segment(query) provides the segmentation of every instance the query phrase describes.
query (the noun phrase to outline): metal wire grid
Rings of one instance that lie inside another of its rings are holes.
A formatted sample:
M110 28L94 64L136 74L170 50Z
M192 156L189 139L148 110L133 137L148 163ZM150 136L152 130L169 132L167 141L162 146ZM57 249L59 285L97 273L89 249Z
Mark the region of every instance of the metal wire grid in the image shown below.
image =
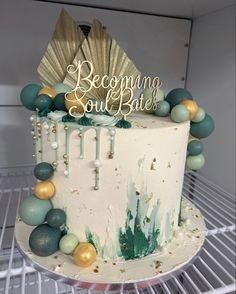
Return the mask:
M235 280L235 241L236 237L235 228L235 197L193 171L185 175L184 187L183 192L184 196L194 202L204 215L208 231L206 239L203 247L198 258L188 267L186 271L177 276L173 276L171 279L156 286L151 286L145 289L133 289L121 291L122 293L139 294L164 294L227 293L234 292L236 287ZM32 173L32 168L27 166L20 169L14 168L0 169L0 282L0 294L5 293L24 294L39 293L54 293L58 294L71 293L90 294L91 291L78 289L52 280L41 274L26 264L15 246L14 233L14 226L16 213L21 199L31 193L34 180Z

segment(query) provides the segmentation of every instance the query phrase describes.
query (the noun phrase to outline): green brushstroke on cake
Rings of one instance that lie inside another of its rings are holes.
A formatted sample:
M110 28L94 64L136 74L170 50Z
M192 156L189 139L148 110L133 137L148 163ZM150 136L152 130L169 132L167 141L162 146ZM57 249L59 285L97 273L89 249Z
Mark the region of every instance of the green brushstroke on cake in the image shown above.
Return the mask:
M170 241L171 240L173 236L174 226L174 210L170 213L169 211L166 215L165 232L165 239L166 241Z
M87 226L85 233L86 235L87 242L93 245L95 248L98 254L98 251L95 244L94 240L94 236L91 232Z
M182 216L182 200L183 196L181 196L180 202L180 206L178 218L178 226L181 226L184 220Z
M158 246L158 242L157 240L160 232L158 226L157 218L159 206L159 201L154 205L151 212L150 217L147 217L147 213L149 206L148 198L148 194L143 190L139 192L135 187L134 183L131 183L129 190L128 198L127 217L125 225L125 229L119 228L118 232L121 251L124 259L127 260L145 256L152 253ZM134 204L137 207L134 210Z
M103 247L101 244L100 239L96 233L92 233L88 227L87 227L85 231L86 238L87 242L91 244L95 247L97 254L97 256L102 258L111 260L115 260L120 257L122 257L122 255L118 239L115 241L110 238L108 234L106 238Z
M128 197L127 212L125 224L125 228L117 227L117 235L115 239L111 239L108 232L104 244L101 244L100 240L97 234L93 232L87 227L85 233L87 241L95 247L97 251L97 255L105 259L117 259L118 257L122 257L126 260L142 257L152 253L158 248L158 238L160 233L159 229L158 214L160 203L158 202L152 206L149 216L147 216L148 210L150 210L150 205L148 200L150 196L146 191L146 188L142 187L140 193L136 188L135 184L131 181L128 191Z

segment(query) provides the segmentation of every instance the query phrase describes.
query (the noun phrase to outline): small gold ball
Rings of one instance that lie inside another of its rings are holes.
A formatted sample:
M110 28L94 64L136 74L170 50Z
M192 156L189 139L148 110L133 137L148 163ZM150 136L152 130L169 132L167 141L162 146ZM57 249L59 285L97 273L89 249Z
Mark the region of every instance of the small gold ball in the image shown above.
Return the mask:
M66 155L68 154L64 154L63 157L65 159L67 159L68 156Z
M56 129L52 129L52 133L56 133Z
M68 126L64 126L64 130L68 130Z
M53 161L52 164L54 167L57 166L57 162L55 161Z
M194 100L186 99L184 100L180 103L180 104L185 106L189 111L190 114L189 117L190 120L194 118L196 115L198 111L198 107L197 103Z
M41 127L41 123L39 122L38 121L36 125L38 126L36 127Z
M44 181L36 183L34 192L35 196L39 198L40 199L49 199L53 197L55 193L55 188L54 184L50 181Z
M83 242L79 244L74 251L73 256L75 264L81 267L88 267L94 263L96 259L96 250L92 244L84 242Z
M34 141L35 139L36 141L37 137L35 135L32 137Z
M45 94L49 96L50 98L54 99L57 94L55 90L53 88L45 87L41 89L38 93L38 95Z

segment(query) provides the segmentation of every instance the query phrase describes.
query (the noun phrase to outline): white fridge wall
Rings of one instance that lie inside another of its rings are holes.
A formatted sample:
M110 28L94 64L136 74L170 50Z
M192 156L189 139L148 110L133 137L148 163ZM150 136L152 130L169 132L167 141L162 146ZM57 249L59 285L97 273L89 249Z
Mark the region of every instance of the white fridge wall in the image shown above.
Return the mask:
M29 83L37 82L37 74L36 70L47 44L50 39L61 8L65 7L76 20L92 22L93 18L101 20L111 34L127 52L143 75L159 75L163 83L163 89L167 91L176 87L183 87L185 82L182 78L185 78L188 50L185 44L189 42L190 27L191 22L187 20L154 16L132 13L120 12L109 10L80 7L50 3L37 2L26 0L1 0L0 9L0 94L0 166L12 166L33 163L31 156L33 151L30 133L30 123L28 119L31 113L19 106L14 105L20 105L19 93L22 87Z
M231 6L216 12L194 19L193 25L191 41L189 65L187 80L187 87L192 93L194 97L199 103L205 109L214 117L216 126L215 131L210 137L203 141L205 149L204 153L206 158L206 162L205 167L199 172L223 187L230 192L234 193L235 187L235 6Z

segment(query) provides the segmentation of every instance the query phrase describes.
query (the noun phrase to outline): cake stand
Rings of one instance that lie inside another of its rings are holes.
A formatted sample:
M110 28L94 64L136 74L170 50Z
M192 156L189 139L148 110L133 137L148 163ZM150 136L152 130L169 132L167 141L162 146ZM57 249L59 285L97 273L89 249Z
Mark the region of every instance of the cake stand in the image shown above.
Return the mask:
M25 224L19 219L17 219L15 233L18 249L29 264L37 270L45 274L51 278L78 287L93 290L109 291L118 290L126 290L134 288L145 288L162 282L186 269L187 264L196 257L202 246L205 238L206 229L203 217L199 210L189 200L183 199L182 208L183 223L176 232L175 230L173 239L157 252L141 259L114 262L101 260L98 259L93 265L87 268L82 268L77 266L73 263L72 256L64 254L59 251L48 257L39 257L32 253L29 247L28 242L29 236L34 227L29 226Z

